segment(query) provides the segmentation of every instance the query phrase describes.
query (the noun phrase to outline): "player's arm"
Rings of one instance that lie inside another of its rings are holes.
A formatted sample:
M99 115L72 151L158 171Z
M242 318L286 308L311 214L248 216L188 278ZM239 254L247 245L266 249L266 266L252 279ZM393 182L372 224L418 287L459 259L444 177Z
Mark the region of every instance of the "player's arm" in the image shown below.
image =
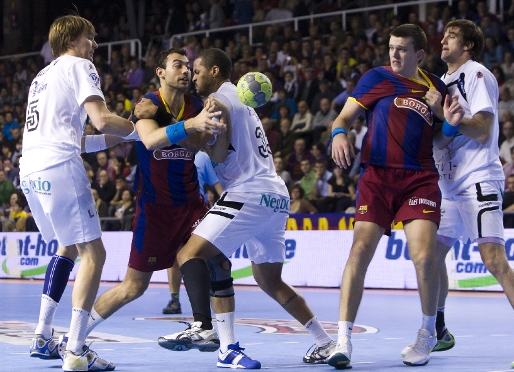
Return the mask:
M205 107L212 105L213 109L220 110L221 113L220 118L220 122L225 124L226 131L222 133L217 135L216 141L212 144L207 144L204 149L211 159L213 161L217 163L223 163L226 159L228 155L228 151L230 143L232 130L230 112L227 106L219 100L211 96L205 103Z
M90 118L93 125L102 133L122 137L128 137L125 139L137 139L137 133L133 123L130 121L110 112L107 108L104 100L99 96L89 96L84 103L84 108Z
M444 117L444 121L440 130L436 134L434 138L434 146L439 149L445 148L453 139L458 130L460 133L460 125L464 115L464 110L461 106L458 101L458 97L454 96L450 98L449 93L445 98L443 108Z
M91 135L83 136L81 140L81 152L84 153L84 152L89 153L94 152L101 151L114 146L118 144L127 141L120 137L111 135L99 134L97 135Z
M339 167L346 169L351 163L351 158L356 156L355 155L353 146L348 140L346 133L350 130L351 126L357 117L365 112L365 108L352 99L349 99L345 104L339 115L334 121L332 127L332 158Z
M489 139L494 122L494 114L490 112L484 111L480 111L474 115L472 119L463 118L459 126L459 132L467 137L475 140L481 144L485 144Z
M136 125L140 139L148 150L154 150L179 143L187 146L185 139L195 132L203 132L211 135L224 130L225 126L221 123L211 119L222 112L216 112L210 113L205 108L194 118L171 124L165 127L160 127L154 119L158 113L158 107L154 105L152 101L148 99L143 99L136 106L134 112L135 117L138 118ZM193 151L199 151L197 147L191 148L185 147Z

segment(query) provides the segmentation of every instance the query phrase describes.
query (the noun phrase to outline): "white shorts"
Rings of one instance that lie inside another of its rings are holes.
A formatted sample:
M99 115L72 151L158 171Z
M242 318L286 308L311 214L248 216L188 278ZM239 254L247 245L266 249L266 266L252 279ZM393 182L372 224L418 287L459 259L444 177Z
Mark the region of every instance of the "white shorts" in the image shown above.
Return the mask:
M26 197L36 223L46 243L56 238L60 246L66 246L81 243L89 242L101 237L100 223L91 190L90 183L86 175L81 157L77 157L49 169L33 173L21 179L21 187Z
M222 253L229 257L244 243L250 260L257 264L265 263L284 262L285 258L285 228L289 214L290 200L289 196L278 194L239 193L225 192L218 201L209 211L193 233L206 239L219 249Z
M503 194L502 192L504 183L500 181L479 182L449 199L443 198L441 206L441 221L437 235L452 238L461 238L466 242L468 238L473 242L482 238L496 238L502 240L504 239L503 217L502 208Z

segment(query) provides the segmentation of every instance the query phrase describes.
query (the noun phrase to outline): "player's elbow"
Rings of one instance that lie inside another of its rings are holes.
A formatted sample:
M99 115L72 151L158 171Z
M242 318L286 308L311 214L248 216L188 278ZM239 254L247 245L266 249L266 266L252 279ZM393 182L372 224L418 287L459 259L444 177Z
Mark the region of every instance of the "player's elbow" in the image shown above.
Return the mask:
M110 121L110 119L113 114L109 113L102 113L95 117L92 121L93 125L101 132L104 132L106 128L108 128Z

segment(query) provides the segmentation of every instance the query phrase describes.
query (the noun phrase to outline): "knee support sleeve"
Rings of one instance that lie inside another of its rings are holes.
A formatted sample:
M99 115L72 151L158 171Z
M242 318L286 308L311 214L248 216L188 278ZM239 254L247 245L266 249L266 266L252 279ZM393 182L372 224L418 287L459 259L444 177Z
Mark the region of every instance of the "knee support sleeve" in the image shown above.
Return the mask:
M231 262L224 254L220 253L220 254L212 258L208 263L209 272L211 280L211 297L229 297L234 296L233 282L233 278L231 276ZM227 270L222 267L222 263L226 260L230 268Z

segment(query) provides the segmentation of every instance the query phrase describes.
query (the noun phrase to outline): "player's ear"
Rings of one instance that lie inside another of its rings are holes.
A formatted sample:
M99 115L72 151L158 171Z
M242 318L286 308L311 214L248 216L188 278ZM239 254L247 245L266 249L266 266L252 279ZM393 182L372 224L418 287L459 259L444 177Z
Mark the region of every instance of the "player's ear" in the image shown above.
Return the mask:
M213 76L213 77L217 77L219 75L220 71L219 67L217 66L213 66L211 70L211 72Z
M161 79L161 78L164 79L165 75L165 70L161 67L157 67L155 71L156 71L156 75Z
M422 49L421 49L416 52L417 54L417 58L419 64L423 59L425 55L425 51Z

